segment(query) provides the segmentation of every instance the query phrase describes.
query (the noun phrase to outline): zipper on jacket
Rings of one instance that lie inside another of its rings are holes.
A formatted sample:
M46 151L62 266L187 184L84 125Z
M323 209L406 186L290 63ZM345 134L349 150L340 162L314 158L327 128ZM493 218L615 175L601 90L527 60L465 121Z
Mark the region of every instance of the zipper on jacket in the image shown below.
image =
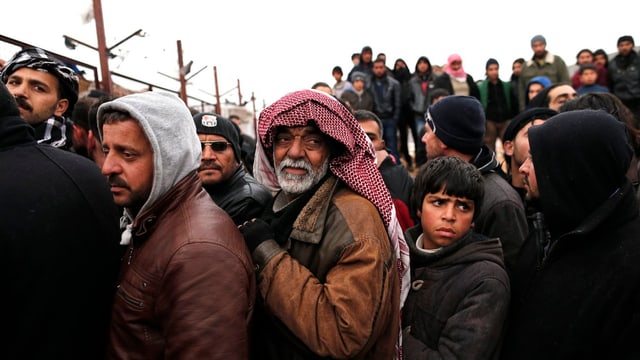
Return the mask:
M122 298L124 301L130 304L139 308L143 308L144 302L133 297L127 294L121 287L121 285L118 285L118 293Z
M129 255L127 264L130 265L131 263L133 253L134 249L133 244L132 244L129 249L130 251L129 250Z

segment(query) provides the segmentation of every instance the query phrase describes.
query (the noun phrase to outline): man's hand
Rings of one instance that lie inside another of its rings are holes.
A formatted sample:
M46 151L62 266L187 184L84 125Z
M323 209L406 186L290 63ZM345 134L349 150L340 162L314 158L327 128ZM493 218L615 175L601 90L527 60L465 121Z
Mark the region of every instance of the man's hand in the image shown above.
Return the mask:
M250 221L248 221L239 226L238 227L245 240L251 254L262 242L275 238L273 231L270 226L263 220L254 218Z

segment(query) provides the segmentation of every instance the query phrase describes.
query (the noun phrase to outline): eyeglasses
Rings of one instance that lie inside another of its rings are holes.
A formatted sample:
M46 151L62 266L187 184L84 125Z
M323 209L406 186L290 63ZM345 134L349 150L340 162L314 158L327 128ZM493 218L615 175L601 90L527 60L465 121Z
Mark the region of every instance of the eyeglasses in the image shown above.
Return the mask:
M200 141L203 152L206 146L210 146L213 151L216 152L223 152L227 150L228 146L232 145L231 143L223 141Z
M427 110L425 117L425 120L427 124L431 129L434 134L436 131L436 126L431 116L429 111Z

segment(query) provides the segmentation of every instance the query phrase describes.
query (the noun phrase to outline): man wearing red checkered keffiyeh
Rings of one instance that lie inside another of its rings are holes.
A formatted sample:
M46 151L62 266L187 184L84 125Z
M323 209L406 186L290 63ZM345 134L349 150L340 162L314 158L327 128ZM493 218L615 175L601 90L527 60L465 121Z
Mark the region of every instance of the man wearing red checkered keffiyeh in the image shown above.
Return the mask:
M262 306L256 310L255 352L268 358L300 359L313 357L377 359L382 358L400 358L400 310L408 291L409 279L409 264L408 249L396 217L391 197L376 166L373 146L349 110L333 97L314 90L302 90L286 95L262 111L258 124L258 143L253 175L264 185L278 192L270 209L259 219L240 226L258 269L258 282ZM324 164L314 167L314 150L325 145L326 157ZM295 176L283 170L285 161L307 163L306 175L299 175L305 167L301 165L289 165L295 168ZM306 187L292 189L291 184L302 178L309 178Z

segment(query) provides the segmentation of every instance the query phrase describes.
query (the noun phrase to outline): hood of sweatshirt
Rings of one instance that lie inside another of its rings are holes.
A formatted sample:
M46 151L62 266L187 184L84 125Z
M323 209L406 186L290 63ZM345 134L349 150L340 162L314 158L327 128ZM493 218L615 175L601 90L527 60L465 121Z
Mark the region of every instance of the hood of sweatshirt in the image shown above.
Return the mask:
M539 203L549 230L553 239L574 229L603 203L621 188L626 181L626 174L631 160L632 150L627 140L625 126L613 116L602 110L574 110L554 116L541 125L533 127L529 130L530 147L539 193Z
M127 112L139 122L151 145L154 153L154 176L152 188L149 197L139 211L139 215L150 207L182 179L191 172L196 170L200 163L201 147L192 116L188 108L180 98L173 94L156 92L146 92L128 95L103 104L98 110L98 119L101 119L105 111L116 110Z

